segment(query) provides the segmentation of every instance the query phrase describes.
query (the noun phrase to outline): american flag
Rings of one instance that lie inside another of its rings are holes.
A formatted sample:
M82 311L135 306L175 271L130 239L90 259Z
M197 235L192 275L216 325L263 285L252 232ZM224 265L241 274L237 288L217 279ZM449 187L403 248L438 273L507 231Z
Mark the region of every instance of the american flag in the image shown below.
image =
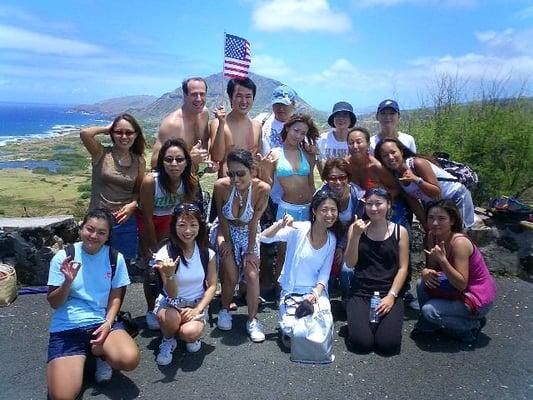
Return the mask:
M251 63L250 50L250 43L245 39L234 35L226 34L225 36L224 59L224 77L239 79L244 79L248 77L248 71Z

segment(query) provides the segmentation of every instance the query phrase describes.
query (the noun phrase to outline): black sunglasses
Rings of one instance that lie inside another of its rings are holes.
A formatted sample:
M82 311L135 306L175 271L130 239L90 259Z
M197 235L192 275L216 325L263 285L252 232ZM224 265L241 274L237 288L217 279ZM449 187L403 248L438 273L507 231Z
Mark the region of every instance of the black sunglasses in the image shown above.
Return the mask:
M227 174L228 177L232 178L236 177L236 176L241 178L245 176L247 172L248 171L240 170L238 171L228 171Z
M164 158L164 162L171 164L174 160L175 161L179 164L185 162L186 160L186 158L182 156L178 156L174 157L170 156L165 156Z

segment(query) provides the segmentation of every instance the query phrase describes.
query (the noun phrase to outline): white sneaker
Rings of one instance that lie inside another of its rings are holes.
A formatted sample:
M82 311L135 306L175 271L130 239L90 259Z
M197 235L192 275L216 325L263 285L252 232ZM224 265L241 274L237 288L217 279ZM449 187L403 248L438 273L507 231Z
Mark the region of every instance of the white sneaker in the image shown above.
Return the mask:
M94 378L95 376L95 380L98 384L103 382L108 381L112 378L112 375L113 371L110 365L104 360L99 357L96 357L96 368Z
M248 333L250 337L253 342L263 342L265 339L264 329L261 323L255 318L251 321L247 321L246 326L247 333Z
M186 348L189 353L193 353L198 352L201 348L201 341L199 340L197 340L193 342L186 342Z
M168 339L163 337L163 338L159 347L159 353L156 359L157 364L162 365L167 365L171 363L174 350L177 346L177 342L175 338Z
M218 329L226 331L228 331L232 329L232 316L230 312L226 309L224 309L219 312L218 317L217 325Z
M152 311L147 311L146 316L146 323L148 327L149 330L159 330L160 328L159 322L157 317L155 313Z

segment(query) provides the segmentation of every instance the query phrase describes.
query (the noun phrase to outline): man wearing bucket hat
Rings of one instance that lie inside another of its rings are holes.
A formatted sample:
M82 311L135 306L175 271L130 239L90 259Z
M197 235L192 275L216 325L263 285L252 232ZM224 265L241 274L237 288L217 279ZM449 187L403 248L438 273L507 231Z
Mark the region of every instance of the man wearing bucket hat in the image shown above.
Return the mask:
M353 111L353 107L350 103L343 101L335 103L331 114L328 119L328 123L333 129L322 134L319 139L317 144L319 152L319 157L318 168L320 173L322 173L323 165L328 159L338 157L342 158L348 155L347 137L350 128L354 126L357 120L356 116Z
M369 153L373 156L375 147L382 139L390 137L397 139L414 153L416 153L416 147L414 138L411 135L398 131L398 129L400 118L400 111L398 103L394 100L390 99L385 99L379 105L376 114L376 119L380 125L380 132L376 135L372 136L370 139Z

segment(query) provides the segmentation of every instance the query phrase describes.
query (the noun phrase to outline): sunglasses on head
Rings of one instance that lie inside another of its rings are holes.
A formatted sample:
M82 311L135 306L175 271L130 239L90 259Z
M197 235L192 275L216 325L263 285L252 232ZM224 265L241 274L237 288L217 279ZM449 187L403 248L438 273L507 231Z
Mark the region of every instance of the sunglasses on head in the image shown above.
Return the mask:
M227 172L227 176L231 178L238 177L242 178L243 177L245 176L247 172L243 170L238 170L240 171L229 171Z
M182 203L177 205L174 209L174 214L177 214L185 212L200 212L200 209L196 204L192 203Z
M389 196L389 192L385 189L380 187L376 188L372 188L366 191L365 196L363 197L367 198L371 196L372 195L376 195L382 197L387 197Z
M185 162L186 160L186 158L182 156L178 156L174 157L170 156L165 156L164 158L164 162L167 163L171 164L174 161L179 164Z

